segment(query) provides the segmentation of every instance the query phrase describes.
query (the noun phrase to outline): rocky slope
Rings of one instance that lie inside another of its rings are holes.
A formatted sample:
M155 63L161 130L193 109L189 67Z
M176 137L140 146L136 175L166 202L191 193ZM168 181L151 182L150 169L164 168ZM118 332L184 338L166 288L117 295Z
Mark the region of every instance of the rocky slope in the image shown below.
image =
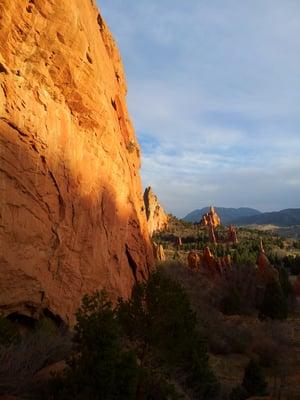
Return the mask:
M140 160L139 147L127 112L125 100L126 86L120 55L108 29L92 0L0 0L0 130L1 134L0 223L0 311L9 314L14 312L35 317L44 311L70 322L83 294L104 287L114 296L128 296L135 281L146 277L152 264L152 250L147 229L139 174Z
M151 236L155 232L161 231L167 228L169 218L160 204L157 197L154 193L151 187L146 187L144 194L144 202L148 225L148 229Z

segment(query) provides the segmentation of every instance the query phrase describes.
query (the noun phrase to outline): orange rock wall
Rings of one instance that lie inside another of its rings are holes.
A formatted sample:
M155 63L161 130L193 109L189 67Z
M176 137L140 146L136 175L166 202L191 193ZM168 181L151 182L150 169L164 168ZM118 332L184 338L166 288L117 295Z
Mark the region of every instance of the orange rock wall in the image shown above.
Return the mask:
M72 323L74 313L84 293L105 287L114 296L128 296L135 281L145 278L152 265L152 248L149 238L139 176L140 152L126 108L126 86L120 54L108 29L92 0L0 0L0 181L0 310L6 314L14 312L35 316L46 310Z
M148 229L151 236L152 236L154 232L162 231L166 229L168 225L169 219L168 215L165 212L161 205L159 204L157 196L154 193L151 187L145 188L144 197L144 202L148 225Z

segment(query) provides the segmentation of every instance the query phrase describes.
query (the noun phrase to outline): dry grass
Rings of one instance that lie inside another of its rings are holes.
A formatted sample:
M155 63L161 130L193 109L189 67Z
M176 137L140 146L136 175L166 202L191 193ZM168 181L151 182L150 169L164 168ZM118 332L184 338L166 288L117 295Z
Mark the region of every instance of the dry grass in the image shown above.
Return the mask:
M23 394L31 390L35 374L43 368L49 365L64 359L69 352L71 343L69 335L62 331L52 332L48 332L43 329L39 329L33 332L30 332L23 336L18 343L12 344L7 347L0 347L0 395L14 395Z

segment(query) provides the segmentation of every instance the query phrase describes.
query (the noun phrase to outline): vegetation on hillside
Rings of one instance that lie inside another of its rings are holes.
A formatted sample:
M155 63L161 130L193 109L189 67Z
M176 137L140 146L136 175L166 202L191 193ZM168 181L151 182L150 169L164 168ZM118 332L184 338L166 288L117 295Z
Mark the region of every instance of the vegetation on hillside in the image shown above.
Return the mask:
M130 300L121 300L114 307L104 292L84 297L82 306L77 313L77 323L75 330L73 351L65 375L55 386L53 398L67 399L71 398L86 399L178 399L187 394L198 399L214 399L218 393L218 383L209 365L206 345L198 329L196 314L192 310L187 296L180 284L172 280L160 272L154 272L147 282L136 285Z
M207 244L207 233L197 225L174 220L171 231L157 234L154 240L164 245L169 261L160 264L158 271L151 274L149 280L135 286L130 300L121 299L113 305L104 291L83 298L82 305L77 313L77 323L73 331L49 329L48 322L34 323L32 329L16 329L16 323L0 317L0 394L25 394L30 399L139 399L196 399L241 400L253 395L266 393L264 374L274 379L273 393L282 392L286 386L287 371L298 369L298 364L293 353L295 345L288 335L292 322L287 317L295 315L295 295L289 274L298 272L300 257L288 253L295 243L268 234L245 229L239 230L239 243L208 245L214 257L231 256L232 266L214 277L188 269L185 258L190 250L202 250ZM267 256L277 271L276 280L269 280L259 274L256 263L261 235ZM63 374L59 374L48 384L36 385L36 374L45 367L62 360L66 360L66 367ZM245 376L237 375L230 385L223 377L227 368L221 366L221 362L228 357L228 367L232 358L239 357L244 360L239 369ZM218 227L220 236L224 235L224 227ZM178 236L183 244L178 244Z

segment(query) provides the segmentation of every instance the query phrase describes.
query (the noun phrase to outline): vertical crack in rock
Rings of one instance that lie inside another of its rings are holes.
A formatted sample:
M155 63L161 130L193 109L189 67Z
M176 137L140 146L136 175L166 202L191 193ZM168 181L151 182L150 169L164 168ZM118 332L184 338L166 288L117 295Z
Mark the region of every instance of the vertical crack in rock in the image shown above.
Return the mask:
M60 269L61 263L61 259L59 255L57 254L61 243L61 240L59 234L59 230L61 222L64 220L65 216L66 206L60 191L59 186L55 177L53 173L49 169L49 175L51 179L53 182L58 194L59 212L59 222L55 226L51 228L51 230L55 236L55 239L53 244L52 253L50 258L48 262L49 272L51 269L52 261L55 261L57 258L56 267L56 272L57 274Z
M108 242L108 232L107 227L105 223L105 214L104 199L105 191L102 195L101 202L101 207L102 223L106 236Z
M59 217L61 223L65 217L65 214L66 206L62 196L56 179L54 175L51 171L49 171L49 175L51 178L58 193L59 211Z
M128 264L132 272L134 279L136 283L138 282L137 275L137 270L138 268L136 263L131 255L130 251L127 244L125 246L125 250L128 262Z

